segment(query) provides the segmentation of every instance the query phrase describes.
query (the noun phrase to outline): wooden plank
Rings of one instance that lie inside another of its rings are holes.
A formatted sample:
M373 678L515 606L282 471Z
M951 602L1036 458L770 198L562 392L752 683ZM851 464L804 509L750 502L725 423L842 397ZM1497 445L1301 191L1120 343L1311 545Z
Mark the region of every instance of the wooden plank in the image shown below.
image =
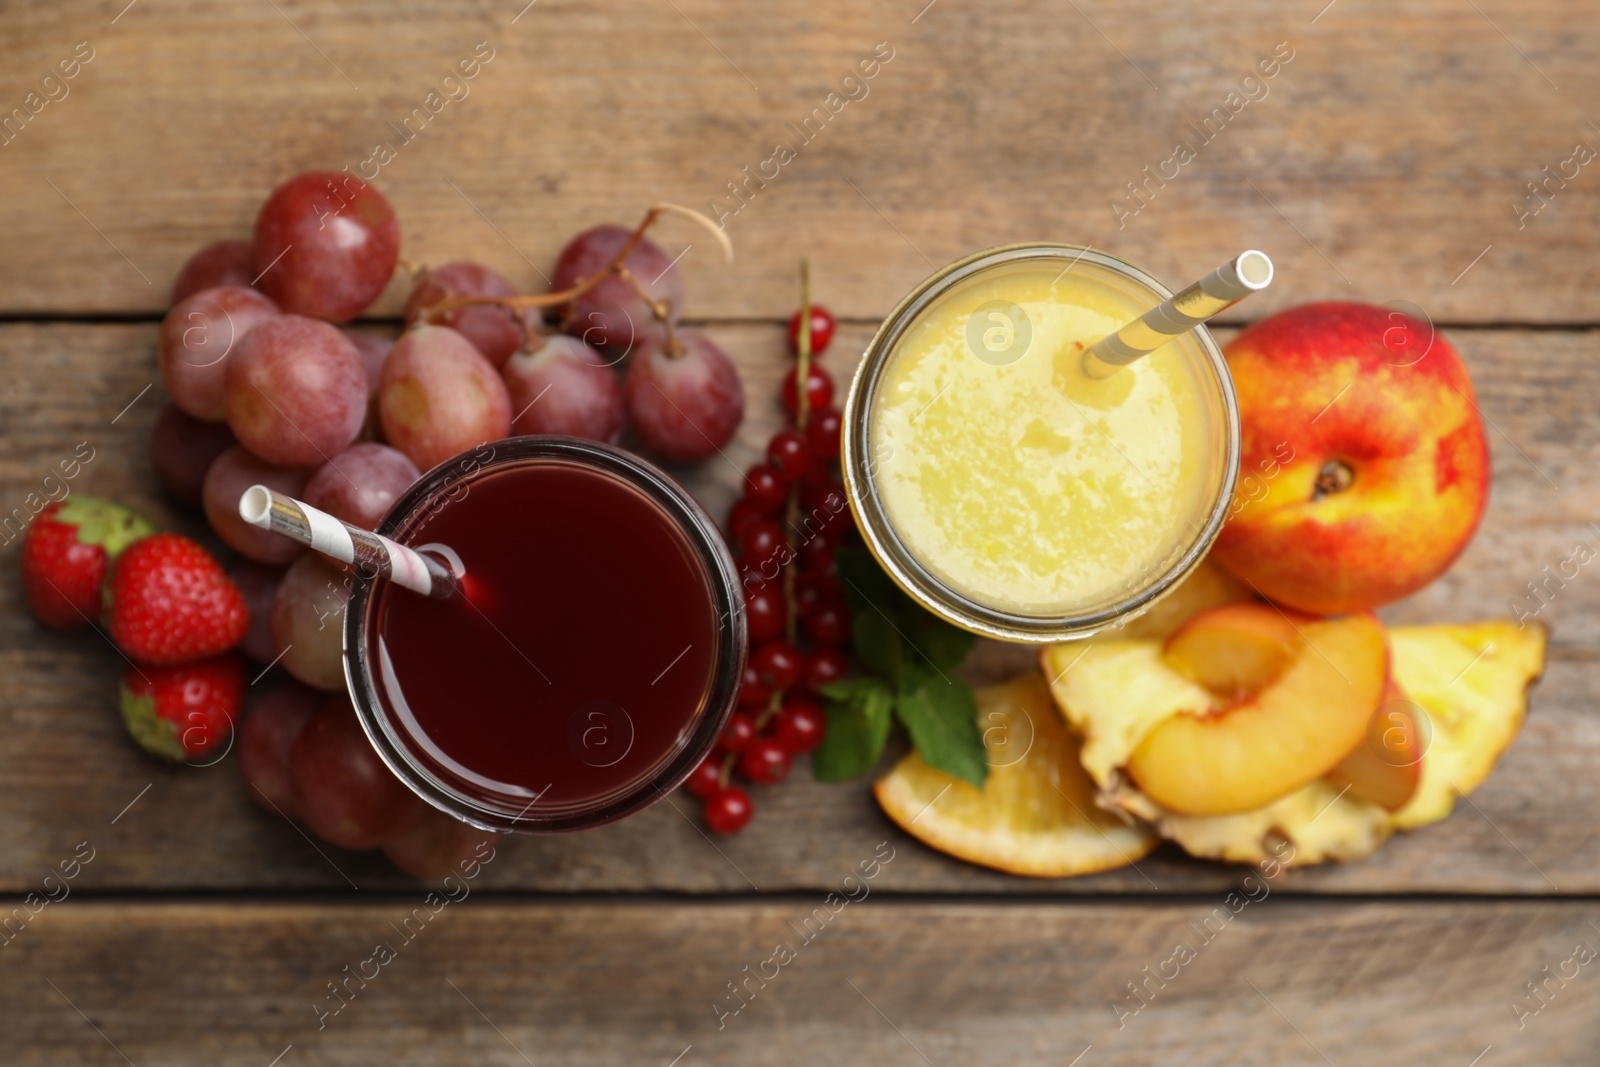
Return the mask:
M1252 244L1277 257L1280 281L1248 313L1329 295L1416 302L1439 321L1574 323L1600 320L1592 237L1600 220L1600 179L1574 159L1574 144L1600 145L1580 103L1600 90L1594 25L1559 0L1473 5L1431 0L1399 10L1375 0L1292 6L1240 0L1210 19L1161 19L1101 0L1069 8L1039 0L1001 4L785 2L750 11L707 3L452 3L239 5L220 0L124 5L75 0L10 11L0 54L0 114L28 105L0 156L0 311L36 313L158 312L177 267L200 244L246 234L267 190L296 170L365 168L379 142L395 146L376 178L401 212L409 259L481 258L533 287L567 236L596 221L633 219L655 198L706 208L750 173L773 175L728 223L742 261L723 270L693 229L664 229L671 251L697 243L685 261L692 313L713 318L786 316L793 304L793 259L813 254L820 298L852 317L878 316L933 267L985 246L1044 238L1105 246L1178 285ZM47 103L38 81L84 40L95 57ZM494 55L469 82L442 81L481 41ZM873 53L888 57L870 81L843 83ZM416 135L395 130L424 105L437 109ZM1240 85L1265 61L1275 76ZM769 163L781 142L795 157Z
M73 844L88 839L101 851L83 881L96 888L347 888L347 878L366 890L410 884L378 859L311 847L293 827L250 804L229 761L208 770L168 769L145 758L124 738L111 703L121 662L99 636L44 633L23 612L14 563L0 569L0 811L0 891L28 891ZM592 835L515 842L487 878L503 889L729 891L808 889L830 884L859 852L889 834L904 845L893 878L897 889L939 891L1179 892L1234 883L1240 872L1161 853L1132 870L1046 886L967 866L905 841L879 814L864 782L819 786L801 770L780 788L757 790L758 818L745 834L709 845L685 796ZM1600 725L1591 712L1600 685L1600 583L1587 569L1555 596L1540 615L1556 627L1556 660L1534 697L1531 723L1475 802L1442 825L1392 842L1370 862L1293 874L1289 891L1547 893L1600 891L1600 844L1591 832L1600 813ZM1567 556L1573 539L1589 537L1600 445L1588 399L1600 389L1593 332L1461 330L1454 337L1473 367L1485 413L1494 425L1495 491L1482 533L1447 579L1392 613L1402 619L1462 620L1505 613L1524 582ZM203 525L162 502L146 459L145 442L160 399L154 368L150 325L0 325L0 365L23 368L0 401L0 501L8 511L44 488L43 477L85 440L95 450L70 489L131 501L163 522L200 535ZM775 385L786 364L776 326L722 326L711 331L738 358L751 399L749 418L727 456L683 475L717 514L728 505L736 480L778 422ZM1026 650L990 644L968 666L974 680L996 679L1029 664ZM848 326L828 358L841 377L865 341L866 327Z
M1592 1064L1600 1023L1594 956L1600 944L1589 905L1572 902L1321 903L1278 901L1264 881L1229 903L1220 893L1157 906L905 903L868 896L830 911L821 894L756 903L506 902L465 899L427 910L421 892L360 905L65 902L45 909L8 947L0 984L9 1008L0 1051L7 1064L102 1063L242 1065L289 1064L783 1064L821 1062L1137 1065L1157 1064L1472 1063ZM870 894L874 883L855 881L850 892Z

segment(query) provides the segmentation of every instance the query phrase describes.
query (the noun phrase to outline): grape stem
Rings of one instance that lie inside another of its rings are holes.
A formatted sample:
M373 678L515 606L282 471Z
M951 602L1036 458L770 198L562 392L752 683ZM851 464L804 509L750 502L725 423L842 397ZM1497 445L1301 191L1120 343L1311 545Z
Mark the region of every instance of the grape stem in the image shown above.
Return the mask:
M651 225L663 214L671 214L690 219L706 227L717 239L726 262L731 262L733 255L732 245L727 236L713 220L695 210L662 201L654 205L647 211L643 219L607 264L595 273L582 278L565 290L543 294L529 294L504 297L482 297L448 296L424 308L417 318L431 322L435 316L473 306L501 306L516 310L561 306L584 294L615 273L624 277L638 289L638 284L624 268L625 260L638 245ZM652 310L659 316L663 313L655 302L651 301Z

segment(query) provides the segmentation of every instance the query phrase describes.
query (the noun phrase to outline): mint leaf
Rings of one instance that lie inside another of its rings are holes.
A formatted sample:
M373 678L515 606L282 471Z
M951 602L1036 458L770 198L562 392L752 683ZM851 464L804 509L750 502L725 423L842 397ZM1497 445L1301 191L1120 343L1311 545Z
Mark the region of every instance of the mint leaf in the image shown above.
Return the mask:
M899 682L907 654L902 640L892 621L869 604L855 610L852 625L852 640L857 656L868 669L892 682Z
M828 728L822 744L813 755L813 775L819 781L836 781L856 777L867 772L874 766L882 752L891 722L891 709L894 703L894 691L886 682L876 678L860 678L840 682L824 687L823 693L827 700Z
M900 612L902 602L915 606L882 568L868 550L863 547L846 547L838 550L835 555L836 572L847 593L853 611L858 614L874 605L894 616Z
M924 663L931 662L940 671L951 671L959 667L976 641L976 636L912 605L916 613L909 622L904 635L919 654L918 659Z
M971 690L965 685L922 672L913 672L898 692L895 707L896 714L907 730L918 752L929 766L982 787L988 770L983 741L976 722L978 710Z

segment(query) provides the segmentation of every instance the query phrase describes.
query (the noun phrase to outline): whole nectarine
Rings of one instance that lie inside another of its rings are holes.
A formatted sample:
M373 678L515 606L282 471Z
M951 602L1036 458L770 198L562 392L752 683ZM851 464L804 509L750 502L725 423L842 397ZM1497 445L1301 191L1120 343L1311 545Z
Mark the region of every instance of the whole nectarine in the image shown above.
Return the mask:
M1455 349L1428 324L1380 306L1332 302L1301 306L1269 317L1240 333L1224 350L1237 390L1242 432L1241 475L1233 513L1216 542L1212 557L1262 594L1283 605L1322 615L1368 610L1409 595L1439 576L1466 546L1482 515L1489 491L1490 469L1484 430L1467 371Z

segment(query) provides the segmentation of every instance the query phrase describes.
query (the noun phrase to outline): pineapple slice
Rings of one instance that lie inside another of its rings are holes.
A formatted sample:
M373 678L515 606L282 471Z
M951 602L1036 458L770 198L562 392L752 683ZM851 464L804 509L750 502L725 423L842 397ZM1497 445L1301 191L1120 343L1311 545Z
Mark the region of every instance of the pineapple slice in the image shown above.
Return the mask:
M930 767L913 752L874 785L874 794L885 812L908 833L934 848L967 861L1020 875L1056 877L1096 872L1126 865L1148 854L1159 842L1155 834L1131 820L1096 807L1094 783L1080 765L1077 741L1066 730L1051 701L1044 679L1034 672L977 692L979 720L991 768L982 790Z
M1040 657L1059 710L1082 741L1083 766L1100 790L1101 803L1136 815L1196 856L1248 862L1281 856L1280 841L1293 847L1293 866L1369 856L1393 831L1418 827L1447 817L1456 799L1481 784L1520 726L1526 710L1526 691L1543 670L1546 634L1541 626L1520 630L1507 620L1472 625L1399 627L1390 631L1392 675L1400 690L1426 711L1431 738L1422 762L1422 779L1412 800L1393 815L1377 804L1357 800L1321 779L1253 811L1230 815L1186 816L1165 810L1139 791L1124 770L1141 744L1160 724L1181 713L1198 714L1219 710L1220 699L1169 665L1157 640L1132 640L1054 645L1046 648Z

